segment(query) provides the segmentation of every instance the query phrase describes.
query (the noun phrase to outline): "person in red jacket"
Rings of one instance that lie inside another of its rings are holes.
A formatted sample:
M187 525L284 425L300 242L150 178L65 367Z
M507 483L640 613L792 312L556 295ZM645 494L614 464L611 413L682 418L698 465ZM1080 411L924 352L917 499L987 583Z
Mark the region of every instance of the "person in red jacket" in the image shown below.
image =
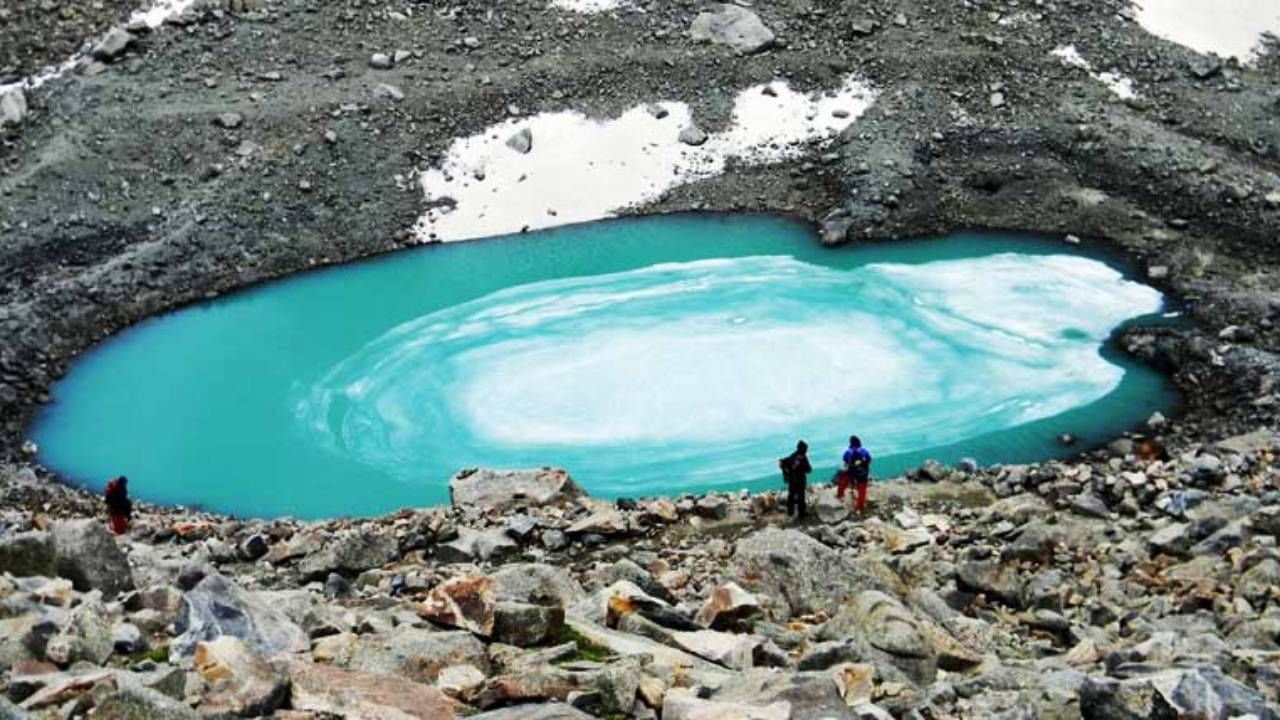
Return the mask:
M120 476L108 482L105 488L104 498L110 520L110 526L113 533L121 535L127 532L132 510L132 503L128 496L127 483L127 477Z

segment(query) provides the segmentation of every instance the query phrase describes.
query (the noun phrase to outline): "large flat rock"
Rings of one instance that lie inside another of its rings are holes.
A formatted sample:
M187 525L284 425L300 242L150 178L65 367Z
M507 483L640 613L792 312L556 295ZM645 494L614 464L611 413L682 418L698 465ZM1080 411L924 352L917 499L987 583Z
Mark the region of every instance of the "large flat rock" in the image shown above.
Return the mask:
M449 484L451 501L454 506L505 510L526 507L569 504L586 495L562 469L543 468L524 470L503 470L473 469L461 471L451 479Z

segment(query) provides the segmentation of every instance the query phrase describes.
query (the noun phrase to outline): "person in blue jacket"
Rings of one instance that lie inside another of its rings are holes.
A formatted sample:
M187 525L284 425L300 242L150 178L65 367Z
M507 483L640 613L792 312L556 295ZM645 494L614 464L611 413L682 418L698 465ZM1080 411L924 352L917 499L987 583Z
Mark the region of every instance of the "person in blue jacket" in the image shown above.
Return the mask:
M855 511L860 514L865 510L866 499L870 478L871 455L867 449L863 447L860 438L856 435L852 435L849 440L849 446L843 454L843 465L842 469L847 479L846 483L851 480L855 484L856 492ZM843 496L844 486L837 491L839 496Z

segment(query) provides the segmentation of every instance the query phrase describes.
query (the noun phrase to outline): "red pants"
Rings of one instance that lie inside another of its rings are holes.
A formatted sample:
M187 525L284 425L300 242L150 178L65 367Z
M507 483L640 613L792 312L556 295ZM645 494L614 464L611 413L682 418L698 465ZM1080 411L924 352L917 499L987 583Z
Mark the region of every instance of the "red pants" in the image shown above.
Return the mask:
M848 473L842 471L837 473L836 482L838 499L843 499L848 488L850 477Z
M125 515L109 515L111 529L114 534L119 535L124 535L127 531L128 520Z
M861 481L856 484L856 492L855 511L860 514L864 512L866 503L866 499L869 483L869 481Z

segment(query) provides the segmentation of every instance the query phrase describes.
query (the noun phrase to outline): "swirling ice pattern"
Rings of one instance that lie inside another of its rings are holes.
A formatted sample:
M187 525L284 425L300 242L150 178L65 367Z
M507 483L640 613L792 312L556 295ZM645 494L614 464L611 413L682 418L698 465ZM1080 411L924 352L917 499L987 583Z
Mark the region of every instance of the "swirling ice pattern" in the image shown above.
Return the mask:
M324 446L408 481L443 456L455 465L521 466L551 463L566 465L599 493L670 493L673 480L727 485L756 475L800 436L838 446L851 428L872 436L881 455L939 446L1047 417L1101 398L1119 384L1124 371L1099 356L1100 343L1125 319L1158 310L1162 299L1154 289L1129 281L1102 262L1073 256L1006 254L912 265L878 264L845 271L815 266L787 257L763 256L660 265L615 274L539 282L507 289L400 325L345 360L297 399L296 416Z

